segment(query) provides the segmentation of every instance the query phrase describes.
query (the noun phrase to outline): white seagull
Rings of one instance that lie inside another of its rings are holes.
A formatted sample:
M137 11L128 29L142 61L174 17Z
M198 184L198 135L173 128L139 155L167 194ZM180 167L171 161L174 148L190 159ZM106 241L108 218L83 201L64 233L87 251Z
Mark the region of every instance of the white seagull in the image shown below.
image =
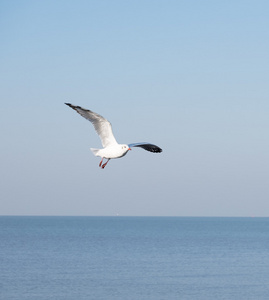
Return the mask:
M126 145L128 144L118 144L114 136L112 131L112 127L110 122L100 115L90 110L83 108L79 106L75 106L69 103L64 103L66 104L92 123L95 129L101 140L102 145L104 149L99 149L91 148L91 150L95 156L98 156L102 158L99 167L104 168L107 164L109 160L122 157L126 155L129 150L131 150L131 147L140 147L146 150L154 153L158 153L163 152L161 148L155 145L148 143L137 143ZM106 163L102 164L105 157L107 159Z

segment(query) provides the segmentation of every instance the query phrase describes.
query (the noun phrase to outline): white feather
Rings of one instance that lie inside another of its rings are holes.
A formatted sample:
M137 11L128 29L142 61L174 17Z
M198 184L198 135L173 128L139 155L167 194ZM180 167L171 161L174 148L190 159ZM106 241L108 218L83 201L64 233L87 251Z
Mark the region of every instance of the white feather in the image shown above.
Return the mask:
M79 106L75 106L71 104L67 103L68 107L69 106L78 112L81 116L90 121L93 125L95 129L101 140L102 145L104 148L109 146L118 144L114 136L112 131L112 127L110 122L100 115L90 110L86 109L83 108Z

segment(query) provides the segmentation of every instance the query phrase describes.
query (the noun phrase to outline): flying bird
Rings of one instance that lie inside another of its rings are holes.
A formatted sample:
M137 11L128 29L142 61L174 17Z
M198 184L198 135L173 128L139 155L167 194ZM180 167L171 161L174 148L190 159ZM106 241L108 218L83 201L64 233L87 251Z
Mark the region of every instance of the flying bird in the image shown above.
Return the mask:
M142 142L144 143L122 144L118 144L113 134L112 129L111 123L106 119L100 115L90 110L83 108L79 106L75 106L69 103L64 103L73 109L83 117L91 122L100 138L102 143L103 149L99 149L91 148L91 150L95 156L101 157L101 161L98 166L104 168L107 164L110 159L114 159L122 157L126 155L129 150L133 147L140 147L146 150L154 153L158 153L163 152L161 148L155 145L148 143ZM103 162L104 158L108 160L104 164Z

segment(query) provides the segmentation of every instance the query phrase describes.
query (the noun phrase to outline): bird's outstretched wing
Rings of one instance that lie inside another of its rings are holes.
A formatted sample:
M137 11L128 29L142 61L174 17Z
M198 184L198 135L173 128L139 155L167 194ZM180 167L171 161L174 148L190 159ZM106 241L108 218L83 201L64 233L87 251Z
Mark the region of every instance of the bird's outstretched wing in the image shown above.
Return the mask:
M163 150L159 147L153 144L147 143L133 143L135 144L131 144L127 145L131 148L132 147L140 147L148 151L155 153L161 153L162 151Z
M112 131L112 127L110 122L100 115L90 110L86 109L83 108L79 106L75 106L69 103L64 103L73 109L77 112L83 117L91 122L93 125L101 140L103 147L106 147L110 145L117 144L117 142L114 136Z

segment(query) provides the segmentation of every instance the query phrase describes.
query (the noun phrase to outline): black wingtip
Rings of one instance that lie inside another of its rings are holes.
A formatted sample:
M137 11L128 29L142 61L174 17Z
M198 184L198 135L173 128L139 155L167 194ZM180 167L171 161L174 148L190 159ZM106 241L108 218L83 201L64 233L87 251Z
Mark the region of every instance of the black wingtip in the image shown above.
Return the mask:
M157 148L152 149L151 152L156 153L161 153L163 150L159 147L155 147Z
M80 109L85 110L87 109L83 109L81 106L77 106L70 104L72 103L65 103L66 105L77 111L77 109Z
M161 153L163 150L159 147L153 144L147 143L134 143L136 144L131 144L128 146L133 147L140 147L144 149L145 150L149 151L153 153Z

